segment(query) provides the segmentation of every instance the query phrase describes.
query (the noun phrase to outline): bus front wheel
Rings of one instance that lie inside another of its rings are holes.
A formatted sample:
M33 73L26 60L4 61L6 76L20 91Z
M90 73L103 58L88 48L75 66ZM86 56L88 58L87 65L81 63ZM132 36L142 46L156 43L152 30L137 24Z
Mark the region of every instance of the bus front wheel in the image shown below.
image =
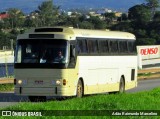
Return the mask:
M80 98L83 97L83 85L81 80L79 80L77 86L77 92L76 97Z

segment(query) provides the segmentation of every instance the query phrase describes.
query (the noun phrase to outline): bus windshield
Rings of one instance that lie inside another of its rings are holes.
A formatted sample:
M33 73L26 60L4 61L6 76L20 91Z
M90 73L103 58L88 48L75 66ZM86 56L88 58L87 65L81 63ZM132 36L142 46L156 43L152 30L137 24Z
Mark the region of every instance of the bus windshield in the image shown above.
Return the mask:
M68 55L67 55L68 50L67 45L67 41L63 40L49 39L28 39L26 40L20 39L17 44L16 54L15 59L15 63L58 63L67 63L68 59Z

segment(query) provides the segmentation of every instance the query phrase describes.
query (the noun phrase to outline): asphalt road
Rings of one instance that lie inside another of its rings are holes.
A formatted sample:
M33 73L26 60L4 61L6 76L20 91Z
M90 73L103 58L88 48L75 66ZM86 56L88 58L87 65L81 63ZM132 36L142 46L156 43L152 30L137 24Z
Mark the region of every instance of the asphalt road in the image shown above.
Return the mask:
M3 108L9 106L14 105L20 102L27 102L29 101L27 96L18 96L14 95L14 92L0 92L0 108ZM138 87L137 87L133 89L128 90L125 92L129 93L133 93L142 91L151 90L154 88L159 87L160 87L160 79L150 79L146 80L142 80L138 81Z
M130 93L144 91L151 90L157 87L160 87L160 79L148 79L144 80L139 80L138 82L138 86L136 86L138 87L125 91Z

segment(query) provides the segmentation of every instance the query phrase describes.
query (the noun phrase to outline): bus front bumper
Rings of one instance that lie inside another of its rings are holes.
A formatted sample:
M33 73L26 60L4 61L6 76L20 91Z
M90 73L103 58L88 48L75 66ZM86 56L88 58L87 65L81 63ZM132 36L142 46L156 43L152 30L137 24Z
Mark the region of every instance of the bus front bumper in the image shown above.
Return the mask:
M37 88L31 87L15 87L15 90L14 91L16 95L27 96L72 96L76 95L73 93L76 91L71 90L68 88L52 87L53 88L48 87L50 88L47 87L43 88L39 88L35 87Z

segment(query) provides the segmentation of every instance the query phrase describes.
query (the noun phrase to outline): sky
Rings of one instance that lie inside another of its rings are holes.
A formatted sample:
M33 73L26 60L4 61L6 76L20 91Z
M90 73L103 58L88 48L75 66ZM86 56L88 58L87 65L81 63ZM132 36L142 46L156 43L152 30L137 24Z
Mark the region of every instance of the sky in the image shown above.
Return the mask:
M66 10L74 8L104 8L108 8L114 10L119 10L126 11L131 7L135 5L144 3L146 1L144 0L53 0L54 5L59 6L61 6L62 9ZM4 12L6 9L11 8L17 8L22 10L23 12L28 13L29 13L39 8L37 7L43 2L47 0L0 0L0 12Z

